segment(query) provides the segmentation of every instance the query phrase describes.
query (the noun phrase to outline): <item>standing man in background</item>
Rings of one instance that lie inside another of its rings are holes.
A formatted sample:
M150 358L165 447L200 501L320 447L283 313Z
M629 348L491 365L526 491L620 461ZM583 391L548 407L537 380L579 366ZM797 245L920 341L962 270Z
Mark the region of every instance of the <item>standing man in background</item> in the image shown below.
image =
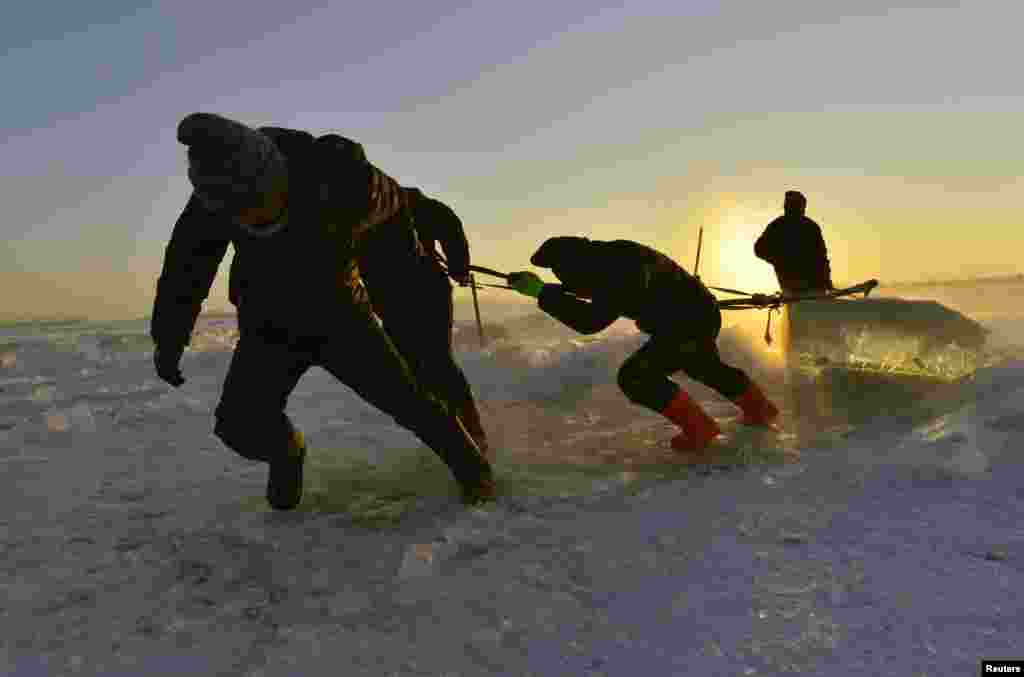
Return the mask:
M801 192L790 190L784 194L784 214L770 222L754 246L755 256L773 264L782 293L790 295L830 291L833 287L827 248L819 225L805 214L807 201ZM794 358L802 342L831 333L830 340L838 340L835 332L823 327L814 327L801 306L801 302L786 305L785 314L786 327L784 353ZM813 382L809 382L796 370L787 370L787 380L797 419L818 419L824 412L819 403L820 388Z
M781 290L787 294L804 293L829 290L833 288L827 248L819 225L805 214L807 201L804 195L797 191L786 191L784 199L784 214L773 220L755 242L754 251L757 257L773 265Z

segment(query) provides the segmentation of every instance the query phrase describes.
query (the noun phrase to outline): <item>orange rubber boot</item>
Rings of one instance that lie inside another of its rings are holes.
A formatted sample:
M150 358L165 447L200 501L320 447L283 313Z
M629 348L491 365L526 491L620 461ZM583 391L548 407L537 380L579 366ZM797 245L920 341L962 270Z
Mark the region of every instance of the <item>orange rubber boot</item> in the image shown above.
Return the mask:
M732 401L743 411L740 420L741 424L769 426L779 417L779 410L764 394L758 386L751 381L747 391Z
M715 419L708 415L684 390L680 389L675 397L661 414L681 428L682 432L671 440L671 446L676 450L682 452L689 452L700 451L709 446L712 440L719 435L721 431Z

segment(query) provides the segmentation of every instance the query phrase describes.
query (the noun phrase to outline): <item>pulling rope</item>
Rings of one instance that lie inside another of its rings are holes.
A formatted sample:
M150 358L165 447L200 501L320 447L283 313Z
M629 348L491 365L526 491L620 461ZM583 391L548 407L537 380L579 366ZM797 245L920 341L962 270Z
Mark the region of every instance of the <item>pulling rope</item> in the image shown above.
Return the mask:
M477 289L484 288L489 288L509 290L514 290L513 286L501 285L477 282L474 276L470 275L471 283L465 286ZM439 254L435 256L439 265L445 274L451 276L442 257ZM470 265L470 270L475 272L490 271L490 269L483 269L483 267ZM487 274L492 274L497 277L507 279L507 275L495 271L492 273L488 272Z
M764 338L766 344L771 345L772 341L771 330L771 322L773 313L778 312L778 308L770 308L768 311L768 316Z
M471 272L468 279L471 291L475 317L480 343L482 349L486 347L486 340L483 328L477 290L483 286L512 289L509 287L501 287L497 285L478 284ZM445 257L435 249L432 253L434 258L438 265L447 276L451 276ZM472 271L474 266L469 266Z
M471 289L476 321L477 325L481 348L483 349L486 345L485 337L483 329L477 293L477 287L472 272L469 276L469 282Z
M835 289L825 292L794 294L787 295L781 292L773 295L753 294L744 299L731 299L718 302L719 308L727 310L760 309L768 309L768 318L764 337L767 344L772 344L771 327L772 314L778 311L784 306L801 301L812 300L831 300L860 293L867 297L874 288L880 283L873 279L861 284L841 289Z
M750 293L732 289L710 286L708 286L708 289L741 296L756 296Z
M767 344L771 344L773 340L771 333L772 315L780 311L783 307L799 301L810 300L830 300L861 293L866 297L879 284L877 280L873 279L858 285L842 289L835 289L824 293L786 294L779 292L771 295L757 293L753 294L733 289L710 286L706 287L712 290L735 295L743 298L721 300L717 302L721 310L740 310L757 309L768 310L768 316L764 338ZM507 282L509 275L487 267L471 265L469 270L500 278ZM471 285L474 290L479 287L485 287L501 289L514 289L509 286L477 283L471 279ZM700 248L702 233L702 228L698 244L697 265L699 265Z
M493 269L475 265L470 265L469 269L474 272L477 272L500 278L506 280L508 279L509 275L498 271Z

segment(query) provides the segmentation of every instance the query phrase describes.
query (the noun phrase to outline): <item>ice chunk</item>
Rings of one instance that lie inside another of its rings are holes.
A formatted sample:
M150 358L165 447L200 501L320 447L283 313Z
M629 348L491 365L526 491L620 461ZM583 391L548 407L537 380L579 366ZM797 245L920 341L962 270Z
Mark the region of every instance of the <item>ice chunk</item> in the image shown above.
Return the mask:
M44 420L47 430L51 432L66 432L70 430L70 422L65 414L55 410L47 412L44 416Z
M43 420L46 430L50 432L61 432L92 433L98 430L96 418L90 406L85 402L78 402L69 408L63 409L52 408L44 413Z
M1013 437L1009 431L994 430L984 424L983 418L975 406L969 406L961 410L938 418L916 429L901 442L894 456L906 463L918 465L937 465L956 475L976 476L986 474L991 469L991 457L1000 453Z
M441 550L438 543L426 543L424 544L410 544L406 549L398 573L398 577L403 580L428 576L435 573L440 560Z
M86 402L78 402L72 406L68 413L67 417L72 430L79 433L89 433L96 432L97 428L96 420L90 407Z

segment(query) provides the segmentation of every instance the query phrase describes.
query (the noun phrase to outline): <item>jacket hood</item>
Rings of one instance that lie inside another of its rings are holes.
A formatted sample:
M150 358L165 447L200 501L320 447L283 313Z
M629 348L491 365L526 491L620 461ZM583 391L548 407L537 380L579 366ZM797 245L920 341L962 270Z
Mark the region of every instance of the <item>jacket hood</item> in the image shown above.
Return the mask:
M584 256L591 243L589 239L583 237L569 236L560 236L547 239L530 258L530 263L535 266L544 268L571 267L573 263L579 262Z

